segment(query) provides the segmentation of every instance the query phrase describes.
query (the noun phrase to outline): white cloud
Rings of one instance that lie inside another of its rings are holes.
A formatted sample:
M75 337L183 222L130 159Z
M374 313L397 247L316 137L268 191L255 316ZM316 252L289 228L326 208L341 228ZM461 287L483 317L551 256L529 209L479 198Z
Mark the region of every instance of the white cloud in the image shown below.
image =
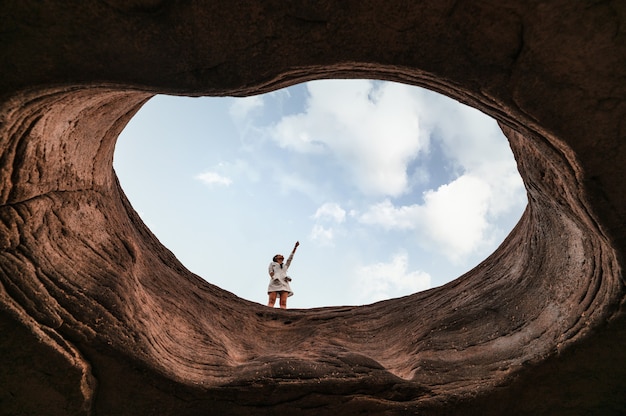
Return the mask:
M420 125L427 134L433 134L436 140L440 140L446 157L457 169L460 174L467 174L479 178L489 185L492 191L488 203L489 213L494 216L507 214L512 210L518 210L526 204L525 190L509 145L496 121L478 110L459 103L454 100L427 90L414 89L417 99L420 103Z
M334 238L334 232L333 228L326 228L320 225L316 224L312 229L310 235L310 239L324 246L332 246Z
M210 186L229 186L233 184L233 176L239 182L246 180L252 183L260 182L260 173L244 159L237 159L232 162L221 162L214 166L213 168L195 176L194 178L197 179Z
M458 176L449 183L423 193L424 204L395 206L390 199L372 206L359 216L360 221L367 224L376 224L390 230L414 230L421 245L432 250L441 250L446 257L455 262L462 262L471 254L482 253L487 247L491 249L498 229L498 221L513 212L521 212L526 203L525 190L508 144L496 122L476 109L458 103L447 97L423 89L412 89L418 107L421 136L429 136L431 140L439 140L444 154ZM429 177L418 165L411 180L416 184Z
M271 130L270 135L281 147L304 153L326 153L335 159L362 192L374 195L400 195L408 190L407 166L427 144L419 135L418 104L409 86L391 83L376 83L367 80L335 81L311 82L307 84L309 95L305 113L283 117Z
M307 129L311 129L311 122L306 115L301 114L284 116L277 125L272 130L270 134L280 147L287 148L303 153L322 153L325 148L324 143L313 138Z
M424 226L427 234L437 245L443 249L447 257L453 260L458 260L467 255L482 248L490 239L487 233L489 224L487 219L488 203L491 196L490 186L482 179L468 175L464 175L451 183L440 187L437 191L429 191L425 196Z
M359 221L365 224L378 225L388 229L414 229L418 227L419 221L419 217L424 209L424 207L419 205L402 206L398 208L394 206L390 200L387 199L382 202L371 206L366 212L360 215Z
M337 223L341 223L344 222L346 215L346 210L342 209L340 205L336 203L329 202L325 203L319 207L313 217L314 218L320 220L324 220L326 219L331 220Z
M406 253L397 253L389 263L378 263L361 267L356 272L357 280L355 289L359 297L359 302L365 303L369 303L410 294L431 288L431 276L427 273L420 271L408 271L408 257Z
M424 205L417 204L397 207L387 200L372 206L364 213L360 215L359 219L362 223L381 226L387 229L404 230L415 230L418 239L426 246L433 246L442 251L445 256L454 261L459 261L469 254L478 250L490 242L488 217L488 202L492 196L489 184L479 178L469 175L464 175L449 184L443 185L435 191L427 191L424 196Z
M215 172L208 171L195 176L195 178L201 181L210 186L214 185L227 186L232 185L232 180L229 178L221 175Z
M310 234L310 239L321 245L326 246L333 246L336 232L336 229L332 227L321 225L330 223L339 224L345 222L346 212L339 204L332 202L326 202L318 208L312 218L316 220L316 224L314 225Z

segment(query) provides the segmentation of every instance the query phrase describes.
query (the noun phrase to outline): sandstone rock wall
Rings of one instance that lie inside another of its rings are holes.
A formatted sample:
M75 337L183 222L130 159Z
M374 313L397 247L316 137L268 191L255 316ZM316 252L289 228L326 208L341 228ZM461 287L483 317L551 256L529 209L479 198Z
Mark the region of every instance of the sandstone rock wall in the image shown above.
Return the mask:
M444 414L485 415L624 414L626 369L623 265L626 246L626 195L623 191L626 125L626 3L619 1L366 1L236 2L46 0L0 3L0 414L198 415L203 414ZM511 145L528 192L529 205L519 224L498 250L475 269L444 287L367 306L280 311L242 300L188 272L142 223L122 193L111 164L118 134L146 100L158 93L186 95L246 95L267 92L313 78L380 78L427 87L478 108L498 120Z

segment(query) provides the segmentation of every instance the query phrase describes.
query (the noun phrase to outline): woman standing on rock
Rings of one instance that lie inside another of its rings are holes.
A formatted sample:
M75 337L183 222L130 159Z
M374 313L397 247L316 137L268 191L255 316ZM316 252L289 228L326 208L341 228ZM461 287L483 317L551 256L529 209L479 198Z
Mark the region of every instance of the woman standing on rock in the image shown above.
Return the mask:
M270 282L268 288L269 301L267 305L273 308L278 295L280 299L280 309L286 309L287 305L287 297L294 295L288 283L292 280L287 274L288 269L298 246L299 246L299 242L297 241L285 265L283 264L284 256L278 254L273 257L273 261L269 265L268 270L270 277Z

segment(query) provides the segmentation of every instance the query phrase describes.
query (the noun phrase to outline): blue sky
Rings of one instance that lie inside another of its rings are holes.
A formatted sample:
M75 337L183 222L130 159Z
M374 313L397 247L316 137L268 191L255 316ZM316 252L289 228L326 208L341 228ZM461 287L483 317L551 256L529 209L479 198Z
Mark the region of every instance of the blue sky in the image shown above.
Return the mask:
M294 296L289 298L288 308L366 304L440 286L468 271L494 251L518 221L528 201L510 147L494 120L478 111L431 91L396 83L364 80L326 80L301 84L264 95L242 98L156 96L145 104L120 135L115 152L114 167L125 193L145 223L188 269L208 281L243 298L263 304L267 303L268 265L275 253L288 255L296 240L301 243L290 269Z

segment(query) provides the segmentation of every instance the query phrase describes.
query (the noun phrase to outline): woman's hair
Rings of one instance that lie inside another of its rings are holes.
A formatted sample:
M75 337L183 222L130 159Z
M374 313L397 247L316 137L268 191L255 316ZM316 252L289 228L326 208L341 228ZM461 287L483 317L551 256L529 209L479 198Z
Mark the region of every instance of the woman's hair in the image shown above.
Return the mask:
M279 257L283 257L283 258L285 257L280 254L276 254L273 258L273 262L277 262L277 258ZM283 267L283 263L278 263L280 264L280 268L282 269Z

